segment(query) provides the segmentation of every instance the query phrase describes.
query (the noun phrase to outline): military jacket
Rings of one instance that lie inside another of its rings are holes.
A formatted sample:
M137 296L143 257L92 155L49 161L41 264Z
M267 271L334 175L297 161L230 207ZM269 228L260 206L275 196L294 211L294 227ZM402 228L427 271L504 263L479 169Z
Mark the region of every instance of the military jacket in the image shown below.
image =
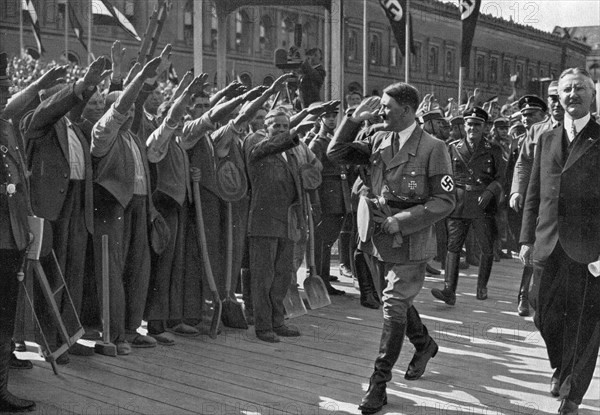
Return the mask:
M465 139L458 140L450 143L449 150L451 158L457 192L456 206L450 217L459 218L477 218L495 214L497 207L504 195L503 188L505 177L506 162L503 158L501 146L483 139L472 149ZM480 207L478 202L480 197L486 190L494 194L494 201L488 205L485 210Z

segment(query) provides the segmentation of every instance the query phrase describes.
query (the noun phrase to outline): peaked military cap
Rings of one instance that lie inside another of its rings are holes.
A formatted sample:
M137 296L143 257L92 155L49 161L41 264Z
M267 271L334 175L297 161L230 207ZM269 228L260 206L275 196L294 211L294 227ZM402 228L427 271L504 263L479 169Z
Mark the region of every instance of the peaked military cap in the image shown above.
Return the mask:
M464 123L464 119L462 115L457 115L453 117L451 117L449 121L451 125L460 125Z
M475 119L480 121L484 123L487 122L487 121L489 117L486 111L479 107L474 107L465 111L463 115L464 120L471 119Z
M436 108L430 111L423 113L420 117L419 116L421 124L431 120L442 119L444 118L441 110Z
M535 95L525 95L520 98L518 102L519 108L522 114L528 110L539 110L543 112L547 112L547 104L539 97Z
M547 94L548 92L548 96L558 96L558 81L553 81L549 83Z
M510 122L508 118L503 117L499 117L494 120L493 123L496 128L501 127L503 127L507 128L510 126Z

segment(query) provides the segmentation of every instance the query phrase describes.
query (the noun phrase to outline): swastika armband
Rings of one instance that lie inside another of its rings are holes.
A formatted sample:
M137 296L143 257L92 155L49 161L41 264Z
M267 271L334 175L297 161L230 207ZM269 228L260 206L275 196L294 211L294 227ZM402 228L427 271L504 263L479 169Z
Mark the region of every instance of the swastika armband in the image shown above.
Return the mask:
M433 194L446 193L453 193L455 188L454 180L451 175L445 174L447 175L438 175L432 176L429 180L431 184Z

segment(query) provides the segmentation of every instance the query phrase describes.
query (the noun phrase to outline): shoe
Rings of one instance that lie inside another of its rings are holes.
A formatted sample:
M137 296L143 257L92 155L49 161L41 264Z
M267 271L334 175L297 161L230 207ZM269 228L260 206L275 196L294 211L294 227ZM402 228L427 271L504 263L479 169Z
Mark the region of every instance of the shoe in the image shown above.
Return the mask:
M87 329L82 337L82 339L86 340L90 340L94 341L101 340L102 338L100 331L99 331L95 329Z
M517 311L518 311L518 315L523 317L525 316L529 316L530 314L529 305L529 301L528 297L520 296Z
M570 400L565 398L566 399L563 399L559 408L558 413L560 415L578 415L578 409L579 405Z
M500 251L499 254L500 259L513 259L512 255L509 253L505 253L502 251Z
M372 309L379 309L380 305L380 303L374 293L369 293L364 295L361 295L360 302L361 306Z
M129 355L131 352L131 348L130 344L126 341L117 341L116 343L117 355Z
M335 282L339 281L339 278L336 276L329 276L329 282Z
M560 373L559 369L556 369L551 379L550 386L550 394L555 397L558 397L559 395L560 386L559 381Z
M170 334L170 333L163 332L161 333L149 333L148 336L152 337L157 343L158 344L165 346L171 346L175 345L175 341Z
M344 264L340 264L339 268L339 272L340 276L350 278L353 276L352 273L351 269L348 265Z
M55 359L55 363L59 365L65 365L71 362L67 352L66 352L62 354Z
M33 365L31 361L27 360L20 359L13 353L11 353L10 361L9 365L10 369L15 369L19 370L26 369L32 369Z
M430 342L424 351L415 353L407 369L404 377L408 380L417 380L424 374L427 364L430 359L435 357L439 349L437 344L432 338Z
M384 405L387 405L387 401L386 384L383 385L383 390L381 391L381 386L379 386L379 390L369 387L369 390L358 407L362 415L368 415L373 414L380 411ZM372 390L371 394L368 393ZM375 403L372 402L375 401Z
M488 297L488 292L487 288L478 288L477 291L476 298L479 300L486 300Z
M127 341L132 346L130 347L137 348L147 348L156 347L157 341L153 338L149 336L143 335L136 333L125 336Z
M493 264L493 255L483 255L483 253L480 257L478 274L477 287L477 293L476 298L479 300L486 300L488 297L488 291L487 287L488 283L490 277Z
M292 328L289 327L285 325L282 325L282 326L274 328L273 331L278 335L284 337L296 337L301 336L301 334L299 330Z
M273 331L267 330L269 331L256 331L256 335L258 339L267 342L271 343L275 343L280 342L280 339L277 334Z
M456 290L459 277L459 262L460 260L459 253L448 252L446 256L444 283L444 288L441 290L434 287L431 291L432 295L437 299L442 301L449 305L455 305L456 301Z
M91 356L95 354L94 349L95 348L85 346L81 344L76 342L68 349L68 353L73 355L84 356Z
M329 284L326 285L326 286L328 294L331 296L336 296L345 295L345 291L339 290L335 288Z
M187 337L195 337L200 335L200 331L196 328L182 322L172 327L167 327L165 330L176 335Z
M430 265L428 263L426 266L426 273L432 275L440 275L441 273L441 271L436 269Z
M27 350L26 346L24 341L14 341L14 351L21 352L26 352Z

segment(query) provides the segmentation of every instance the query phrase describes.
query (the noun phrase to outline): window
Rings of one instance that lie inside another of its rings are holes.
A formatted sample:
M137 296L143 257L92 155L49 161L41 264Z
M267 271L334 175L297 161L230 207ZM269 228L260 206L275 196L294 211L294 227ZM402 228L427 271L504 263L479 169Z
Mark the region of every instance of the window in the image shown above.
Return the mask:
M379 33L370 32L370 36L369 59L370 64L377 65L381 65L381 37Z
M294 31L295 25L293 20L289 16L281 21L281 25L280 29L281 33L280 35L281 43L281 47L288 48L294 45Z
M259 45L261 51L269 51L273 49L274 39L273 28L273 24L271 18L267 15L261 16L259 27Z
M534 69L530 67L528 70L528 77L526 81L529 82L530 82L535 78L535 74Z
M476 81L479 82L484 82L485 80L485 70L484 72L485 59L483 55L477 55L476 60L476 68L475 72L476 76Z
M251 53L251 42L253 38L252 33L252 29L250 19L247 13L243 10L239 10L236 14L235 21L235 28L236 32L235 39L235 51L243 53Z
M193 45L193 1L188 0L185 6L184 11L184 17L183 21L184 27L183 31L184 41L189 45Z
M438 47L436 46L431 46L429 50L428 59L428 73L431 74L437 74L439 66L438 61Z
M516 87L518 88L522 86L523 84L523 66L521 63L517 63L515 69L517 76L518 74L518 79L516 83Z
M396 46L391 46L390 49L390 66L395 67L399 66L398 50Z
M358 46L359 40L358 42L359 37L357 29L348 29L347 35L346 46L346 56L348 61L355 61L359 60Z
M421 71L422 49L422 44L419 42L414 42L415 44L415 53L411 58L410 64L411 68L411 70L415 72L419 72Z
M134 17L135 15L135 1L133 0L125 0L124 9L124 14L128 17Z
M445 73L448 78L454 77L455 73L455 54L454 50L447 50L446 52L445 67Z
M211 8L211 48L214 50L218 49L217 48L218 26L218 20L215 8Z
M512 73L512 66L510 61L504 61L503 72L503 78L505 81L509 81Z
M274 77L270 75L267 75L263 80L263 85L267 86L271 86L272 85L274 81Z
M46 23L55 23L56 19L56 1L54 0L49 0L45 2L46 12ZM36 8L37 11L40 8Z
M495 56L490 59L490 82L492 83L496 83L498 79L498 60Z

